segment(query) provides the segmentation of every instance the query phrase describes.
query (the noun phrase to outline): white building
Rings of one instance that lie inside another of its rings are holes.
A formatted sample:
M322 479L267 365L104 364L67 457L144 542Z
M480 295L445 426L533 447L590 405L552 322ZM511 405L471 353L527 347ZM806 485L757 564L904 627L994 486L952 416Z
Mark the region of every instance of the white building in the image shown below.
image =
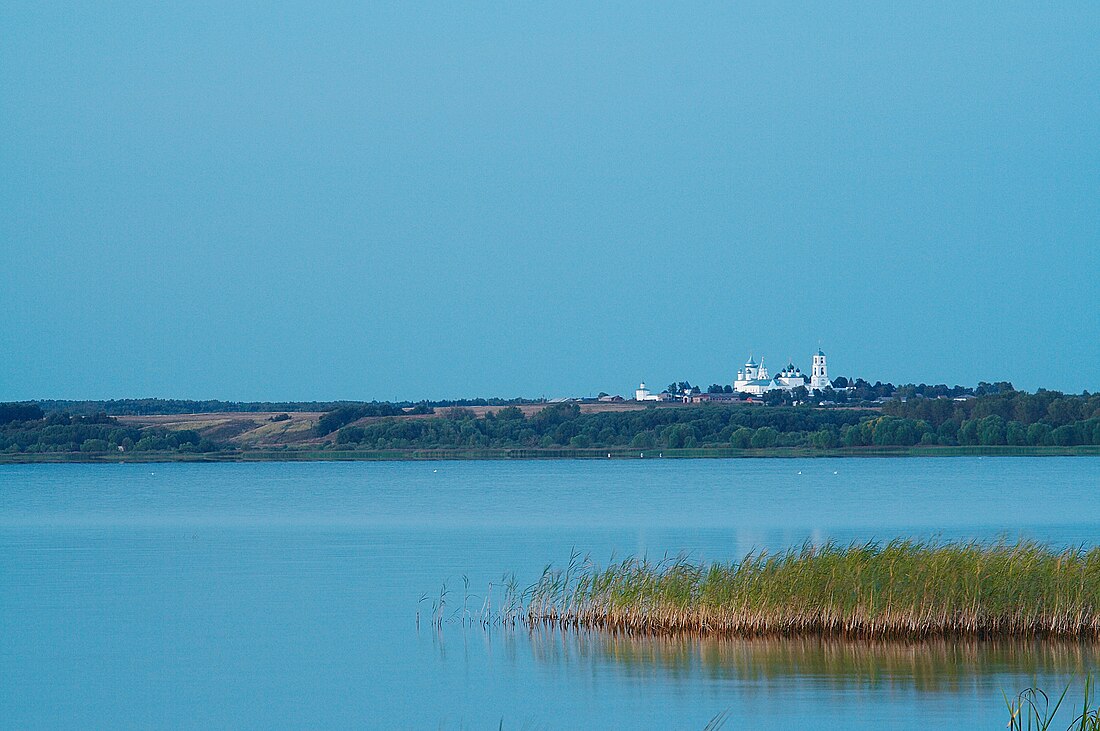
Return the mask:
M643 381L635 392L635 400L640 402L643 401L665 401L672 400L668 393L653 394L647 389L646 385Z
M830 385L827 372L826 356L820 349L813 357L812 373L809 386L810 390L823 390Z
M762 357L759 365L755 362L751 354L749 359L741 370L739 370L733 385L735 391L755 395L759 395L774 388L773 381L769 378L767 369L764 364Z
M775 377L774 381L784 388L790 390L805 385L805 377L799 368L792 363L794 362L789 362L787 366Z
M790 391L805 385L811 392L815 389L822 390L829 386L825 354L819 350L817 354L813 356L812 375L808 377L791 361L776 377L770 377L762 359L759 364L755 362L752 356L737 373L733 386L735 391L752 395L761 395L769 391L778 390Z

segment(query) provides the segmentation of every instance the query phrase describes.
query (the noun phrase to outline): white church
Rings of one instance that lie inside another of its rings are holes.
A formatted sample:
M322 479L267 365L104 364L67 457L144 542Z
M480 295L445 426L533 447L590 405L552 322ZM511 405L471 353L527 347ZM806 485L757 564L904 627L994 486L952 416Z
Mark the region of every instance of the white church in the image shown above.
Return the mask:
M791 362L774 377L770 377L762 356L758 364L751 355L748 361L737 373L733 386L734 391L754 395L761 395L767 392L777 390L793 390L800 386L805 386L809 391L823 390L830 385L825 354L820 350L813 356L812 369L810 376L805 375Z

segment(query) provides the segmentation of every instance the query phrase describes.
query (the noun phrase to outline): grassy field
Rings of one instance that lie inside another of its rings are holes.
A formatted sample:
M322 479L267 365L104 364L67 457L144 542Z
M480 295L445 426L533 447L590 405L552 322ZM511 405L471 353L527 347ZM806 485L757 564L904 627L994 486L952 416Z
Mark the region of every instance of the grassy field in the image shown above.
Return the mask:
M702 565L680 559L653 564L632 558L603 569L575 560L564 570L548 570L532 591L527 607L527 622L656 634L694 633L743 636L814 635L860 638L997 637L1100 637L1100 548L1056 550L1036 543L923 543L899 540L886 544L805 546L778 554L754 553L735 563Z
M194 430L205 438L220 442L226 442L241 448L253 448L318 445L321 441L313 432L313 428L323 412L296 412L282 413L283 420L273 420L281 412L217 412L196 414L124 416L116 417L121 424L143 427L159 427L172 430Z

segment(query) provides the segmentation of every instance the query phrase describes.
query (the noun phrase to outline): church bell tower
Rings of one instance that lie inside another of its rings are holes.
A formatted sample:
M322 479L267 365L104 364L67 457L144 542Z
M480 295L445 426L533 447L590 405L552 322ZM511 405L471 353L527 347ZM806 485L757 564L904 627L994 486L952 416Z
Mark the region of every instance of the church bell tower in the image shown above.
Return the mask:
M820 349L813 357L810 385L810 390L823 390L830 386L830 383L827 372L826 356Z

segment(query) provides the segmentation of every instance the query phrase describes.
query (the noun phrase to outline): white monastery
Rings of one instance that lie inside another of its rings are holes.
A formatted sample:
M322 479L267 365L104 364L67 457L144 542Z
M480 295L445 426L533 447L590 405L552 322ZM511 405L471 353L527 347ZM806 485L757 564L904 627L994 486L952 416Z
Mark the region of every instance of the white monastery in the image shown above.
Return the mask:
M742 369L738 371L733 384L734 391L753 395L758 395L775 390L792 390L800 386L806 386L808 390L823 390L830 385L825 354L820 349L813 357L812 370L809 376L804 375L798 367L790 363L774 377L770 377L763 358L757 364L751 356Z
M815 390L824 390L831 385L828 375L826 357L820 349L812 358L811 374L805 374L791 362L774 377L770 376L762 357L758 364L751 355L748 361L737 373L733 385L733 391L750 395L761 395L769 391L782 390L791 391L804 385L811 393ZM682 398L665 392L653 394L643 381L635 391L635 401L677 401ZM703 394L698 396L685 396L685 400L698 398L713 399L718 397L710 394Z

